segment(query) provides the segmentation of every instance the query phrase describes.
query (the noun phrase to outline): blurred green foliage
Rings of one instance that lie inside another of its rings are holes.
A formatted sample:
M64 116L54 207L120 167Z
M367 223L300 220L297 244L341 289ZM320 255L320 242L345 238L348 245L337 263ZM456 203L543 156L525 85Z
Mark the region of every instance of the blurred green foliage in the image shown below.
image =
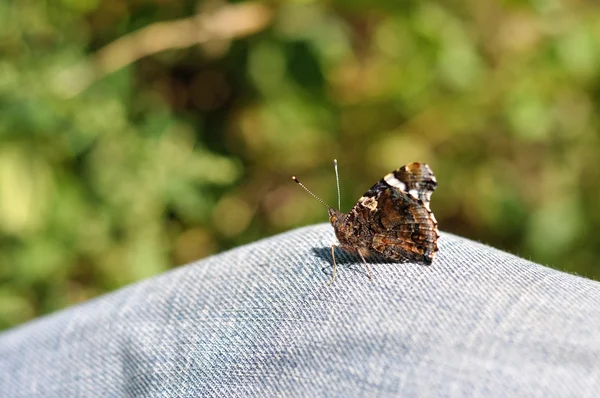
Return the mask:
M210 1L118 0L0 1L0 328L5 328L202 257L304 224L328 221L325 209L290 180L294 174L329 203L336 203L332 158L340 162L343 210L348 210L369 186L387 172L413 160L430 163L440 184L431 202L442 230L475 239L559 269L600 280L600 238L593 234L600 222L600 8L595 3L557 0L427 1L408 0L284 1L257 3Z

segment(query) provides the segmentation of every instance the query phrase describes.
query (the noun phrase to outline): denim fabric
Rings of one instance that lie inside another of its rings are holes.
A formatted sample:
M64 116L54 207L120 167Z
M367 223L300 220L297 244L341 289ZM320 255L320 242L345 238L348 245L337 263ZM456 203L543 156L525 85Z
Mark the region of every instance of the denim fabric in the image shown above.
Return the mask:
M600 392L600 283L556 271L444 232L440 239L440 250L432 266L389 263L373 264L373 281L369 281L359 260L338 250L339 274L333 286L327 286L331 269L329 246L335 239L329 224L300 229L217 255L0 334L0 397L83 397L158 396L162 397L237 396L396 396L597 397Z

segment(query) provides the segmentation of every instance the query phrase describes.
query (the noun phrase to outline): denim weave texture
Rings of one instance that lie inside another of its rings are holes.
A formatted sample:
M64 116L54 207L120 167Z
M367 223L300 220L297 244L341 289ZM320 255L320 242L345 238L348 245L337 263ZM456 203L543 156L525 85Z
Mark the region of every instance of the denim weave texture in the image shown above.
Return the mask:
M441 233L440 249L431 266L408 263L372 263L373 281L369 281L360 259L337 249L338 275L333 286L327 286L332 269L329 245L335 242L332 226L323 224L291 231L196 262L79 305L28 323L0 334L0 397L246 397L250 396L319 397L469 397L600 397L600 283L557 271L448 233Z

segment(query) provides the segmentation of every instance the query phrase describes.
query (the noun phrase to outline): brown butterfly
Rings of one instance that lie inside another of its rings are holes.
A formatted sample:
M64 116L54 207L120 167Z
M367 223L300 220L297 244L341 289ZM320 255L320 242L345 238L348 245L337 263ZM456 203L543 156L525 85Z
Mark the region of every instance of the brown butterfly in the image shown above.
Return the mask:
M348 252L359 255L366 267L370 279L372 279L370 267L364 258L374 254L386 259L400 261L411 261L430 265L438 249L437 240L439 236L436 219L430 208L430 198L437 185L437 181L430 167L423 163L415 162L406 165L386 175L366 192L347 215L328 205L304 186L296 177L291 177L310 194L329 208L329 218L341 247ZM331 251L334 267L330 285L336 279L337 270L334 249L337 245L331 245ZM338 193L338 209L340 204L337 161L334 160Z

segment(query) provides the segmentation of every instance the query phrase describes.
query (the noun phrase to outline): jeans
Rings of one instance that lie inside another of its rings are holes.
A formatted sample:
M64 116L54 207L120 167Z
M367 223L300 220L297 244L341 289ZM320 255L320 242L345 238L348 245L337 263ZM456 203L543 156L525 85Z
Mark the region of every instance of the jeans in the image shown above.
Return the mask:
M333 285L327 286L332 269L329 245L335 242L332 227L324 224L296 230L222 253L29 323L0 334L0 397L98 397L145 396L152 397L295 396L369 397L373 396L438 397L490 396L495 397L597 397L600 393L600 283L544 267L481 244L442 232L438 252L431 266L408 263L372 262L373 281L369 281L360 259L337 249L338 275Z

